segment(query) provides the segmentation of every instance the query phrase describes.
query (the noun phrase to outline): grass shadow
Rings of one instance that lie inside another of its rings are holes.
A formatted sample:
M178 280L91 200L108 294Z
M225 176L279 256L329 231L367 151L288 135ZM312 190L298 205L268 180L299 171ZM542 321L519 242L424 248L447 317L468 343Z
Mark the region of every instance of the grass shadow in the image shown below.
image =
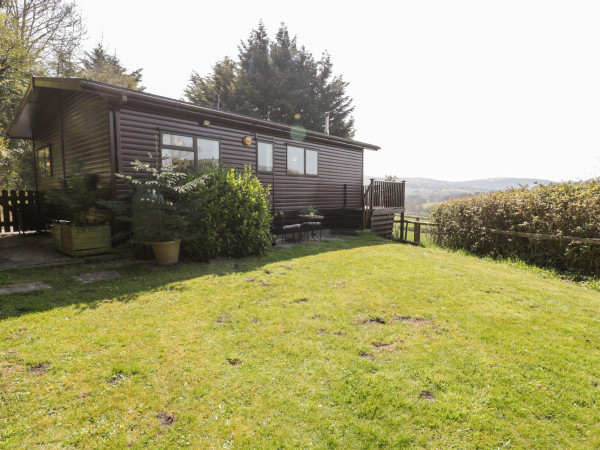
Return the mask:
M51 289L9 294L4 294L0 299L0 321L28 314L42 312L57 308L74 307L80 311L97 308L103 303L116 301L126 303L134 300L144 293L160 291L175 291L187 288L177 283L204 276L223 277L238 273L252 272L272 263L281 263L298 258L308 257L334 251L349 250L367 246L389 244L393 242L364 232L360 237L349 237L339 240L314 244L300 243L288 248L276 247L263 255L238 259L228 258L218 258L206 263L200 263L184 260L176 266L159 268L153 261L120 260L98 263L86 263L78 265L51 266L8 270L0 272L0 287L15 284L42 281L50 285ZM115 269L121 274L120 278L83 284L75 280L72 276Z

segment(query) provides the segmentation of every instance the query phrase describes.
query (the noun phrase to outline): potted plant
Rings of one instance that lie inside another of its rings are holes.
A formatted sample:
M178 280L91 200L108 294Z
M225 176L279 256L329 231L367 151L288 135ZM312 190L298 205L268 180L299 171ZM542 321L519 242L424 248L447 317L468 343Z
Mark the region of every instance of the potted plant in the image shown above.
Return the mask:
M99 187L100 179L99 175L83 171L79 171L74 175L59 180L60 186L47 192L45 196L47 201L53 206L58 213L66 219L53 223L53 238L55 249L72 256L94 255L108 252L111 248L111 235L110 224L106 221L99 220L98 215L90 221L90 212L97 204L99 200L104 199L109 195L108 189Z
M309 216L313 216L318 214L318 210L316 209L311 205L309 205L306 211L308 211L307 212Z
M116 175L135 188L131 199L131 208L129 220L131 224L131 243L151 246L158 265L163 266L177 264L179 257L181 235L187 223L181 207L177 201L180 195L187 192L200 183L201 179L185 182L186 174L172 170L160 168L159 164L142 163L137 159L133 164L134 169L139 172L144 172L150 176L143 178L136 178L119 174ZM149 154L154 161L161 160Z

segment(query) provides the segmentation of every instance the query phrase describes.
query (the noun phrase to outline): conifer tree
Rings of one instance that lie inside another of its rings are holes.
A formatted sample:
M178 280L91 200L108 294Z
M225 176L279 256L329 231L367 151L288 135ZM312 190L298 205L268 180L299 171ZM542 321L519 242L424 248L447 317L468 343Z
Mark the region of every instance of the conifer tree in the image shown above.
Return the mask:
M330 57L326 52L318 62L303 46L299 46L296 37L291 38L286 25L282 23L273 41L269 38L262 20L256 29L252 31L248 40L239 44L237 62L227 57L213 66L212 73L204 77L193 72L185 92L188 101L212 108L216 94L220 96L222 109L292 125L300 125L308 129L323 132L326 114L330 113L330 133L337 136L351 138L354 134L354 127L352 99L346 94L347 83L339 76L334 76Z
M91 52L86 52L82 64L82 69L76 74L80 77L126 88L143 91L145 87L141 86L142 74L142 68L127 74L127 69L123 67L116 55L110 55L100 42Z

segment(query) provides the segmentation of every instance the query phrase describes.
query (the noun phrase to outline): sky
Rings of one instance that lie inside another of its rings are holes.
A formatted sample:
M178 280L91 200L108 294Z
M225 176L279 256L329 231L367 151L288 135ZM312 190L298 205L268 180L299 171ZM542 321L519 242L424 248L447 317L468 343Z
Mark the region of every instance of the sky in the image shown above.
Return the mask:
M143 67L143 84L148 92L181 100L192 71L205 76L219 59L237 56L237 47L262 20L272 38L282 22L317 60L325 50L331 55L334 73L350 83L346 92L353 98L356 140L381 146L379 151L365 151L365 175L378 176L421 177L458 181L495 177L518 177L548 179L555 181L585 179L600 175L600 0L409 0L359 2L339 1L227 1L211 2L172 0L165 2L130 0L77 0L89 32L83 46L88 51L101 41L130 71Z

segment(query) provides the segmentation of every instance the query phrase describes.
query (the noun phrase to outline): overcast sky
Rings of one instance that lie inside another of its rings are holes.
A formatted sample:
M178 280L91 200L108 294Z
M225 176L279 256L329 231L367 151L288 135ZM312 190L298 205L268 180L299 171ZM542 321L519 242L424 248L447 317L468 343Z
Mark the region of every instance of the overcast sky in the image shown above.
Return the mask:
M457 0L372 2L324 1L227 1L211 2L172 0L163 3L135 0L78 0L88 28L87 50L101 40L131 71L143 67L143 82L147 92L180 99L193 69L204 76L215 62L226 56L236 57L239 42L246 39L262 18L272 38L282 21L316 59L327 49L332 58L334 71L350 83L348 93L355 101L356 139L383 147L379 152L365 151L365 174L377 176L425 177L456 181L492 177L524 177L571 180L600 176L600 0Z

